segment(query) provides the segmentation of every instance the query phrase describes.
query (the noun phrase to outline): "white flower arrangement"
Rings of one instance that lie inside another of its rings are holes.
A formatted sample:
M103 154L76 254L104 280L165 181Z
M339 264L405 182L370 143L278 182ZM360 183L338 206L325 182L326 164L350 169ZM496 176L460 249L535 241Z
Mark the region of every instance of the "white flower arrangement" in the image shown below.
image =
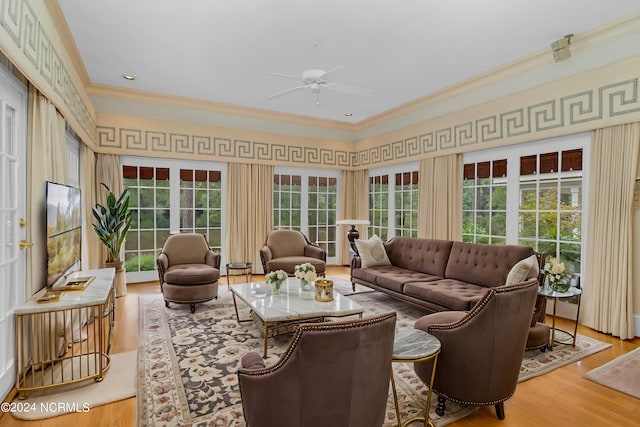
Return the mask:
M305 264L296 265L294 269L294 273L296 278L300 279L308 283L314 282L317 278L317 275L314 266L310 263L303 263Z
M276 271L269 272L265 277L266 283L268 284L272 284L278 282L282 282L287 279L288 275L287 274L284 270L274 270Z
M567 270L564 263L559 261L557 258L550 258L548 262L544 266L542 270L547 276L548 282L551 288L555 290L561 291L565 291L569 288L570 280L571 273Z

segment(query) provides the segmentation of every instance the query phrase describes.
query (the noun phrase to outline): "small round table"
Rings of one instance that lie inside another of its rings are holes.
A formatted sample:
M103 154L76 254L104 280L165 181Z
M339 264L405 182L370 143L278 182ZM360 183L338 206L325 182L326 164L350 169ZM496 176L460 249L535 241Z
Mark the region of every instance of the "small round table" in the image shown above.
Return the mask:
M437 361L438 356L441 350L441 343L437 338L424 331L411 328L398 328L395 334L392 362L402 362L409 363L425 361L433 359L433 363L424 416L416 416L404 422L401 422L393 369L391 373L391 381L394 399L396 415L398 421L398 425L403 427L416 421L424 421L424 426L435 427L432 421L429 420L429 412L431 401L432 389L435 376Z
M226 275L228 290L230 289L230 281L229 277L232 276L245 275L246 283L251 283L251 277L253 264L249 262L242 262L238 263L226 263L226 271L227 275Z
M566 292L561 292L555 291L546 285L538 288L538 295L546 297L553 300L553 306L551 334L550 345L550 350L553 350L553 346L555 341L555 332L558 331L562 332L572 338L571 344L575 347L576 342L578 322L579 320L580 305L582 289L574 287L570 287ZM577 299L577 311L575 319L575 325L573 334L564 330L555 327L556 317L556 310L557 300L562 299L570 298L575 296ZM560 343L565 343L561 341L557 341Z

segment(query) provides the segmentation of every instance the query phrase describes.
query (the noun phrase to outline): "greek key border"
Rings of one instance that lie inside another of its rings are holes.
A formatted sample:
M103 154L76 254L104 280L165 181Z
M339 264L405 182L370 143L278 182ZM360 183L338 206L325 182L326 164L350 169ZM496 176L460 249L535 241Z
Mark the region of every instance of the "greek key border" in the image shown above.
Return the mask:
M87 105L83 100L71 78L67 67L62 61L59 54L34 11L26 0L3 0L0 4L0 27L9 35L15 46L21 50L24 56L43 77L52 91L59 95L68 111L86 133L95 140L96 136L96 124Z
M156 152L163 155L174 153L198 157L279 162L303 165L318 165L340 167L360 167L422 156L427 154L480 145L498 140L542 132L558 128L575 126L588 122L640 111L640 100L638 78L614 83L595 89L544 101L525 107L513 109L407 138L393 141L362 150L350 151L235 139L219 138L212 135L195 135L168 133L156 130L127 129L104 126L97 126L98 145L105 148Z

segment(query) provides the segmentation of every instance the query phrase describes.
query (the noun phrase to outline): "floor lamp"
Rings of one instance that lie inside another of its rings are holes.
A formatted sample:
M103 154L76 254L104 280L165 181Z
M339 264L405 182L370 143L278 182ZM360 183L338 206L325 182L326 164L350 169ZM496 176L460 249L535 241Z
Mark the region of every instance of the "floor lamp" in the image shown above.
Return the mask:
M350 225L351 229L347 233L347 238L350 244L351 250L358 256L358 251L354 241L359 238L360 234L356 227L360 225L368 226L371 223L367 220L351 219L345 219L336 221L336 225Z

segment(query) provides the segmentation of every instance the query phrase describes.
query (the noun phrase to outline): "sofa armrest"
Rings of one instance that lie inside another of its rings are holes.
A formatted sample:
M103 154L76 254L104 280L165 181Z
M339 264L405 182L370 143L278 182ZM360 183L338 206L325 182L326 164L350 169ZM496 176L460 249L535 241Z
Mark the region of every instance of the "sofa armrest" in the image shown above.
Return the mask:
M168 258L166 254L162 253L160 253L156 261L158 269L159 278L161 286L164 281L164 274L167 270L169 266L168 265Z
M304 256L309 257L316 258L326 262L326 252L321 248L312 244L309 244L305 246L304 251Z
M212 250L210 250L206 253L205 260L205 264L209 265L215 268L220 269L221 258L219 254L218 254Z
M258 353L250 352L246 354L241 358L241 368L244 369L251 370L264 369L266 365L265 364L263 359Z

